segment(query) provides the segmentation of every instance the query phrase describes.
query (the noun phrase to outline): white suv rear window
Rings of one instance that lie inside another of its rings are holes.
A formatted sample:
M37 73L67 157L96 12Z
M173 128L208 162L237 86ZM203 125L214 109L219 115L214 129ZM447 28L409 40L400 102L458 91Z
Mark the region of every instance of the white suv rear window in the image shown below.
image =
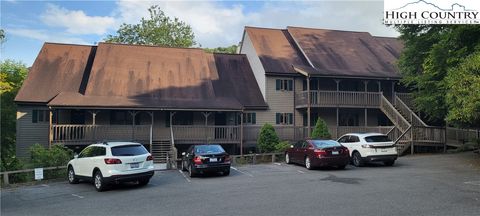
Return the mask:
M120 146L112 147L111 150L113 156L133 156L146 154L149 152L141 145L123 145L125 146Z
M391 142L390 138L387 136L381 135L377 135L379 136L371 136L365 137L365 141L368 142Z

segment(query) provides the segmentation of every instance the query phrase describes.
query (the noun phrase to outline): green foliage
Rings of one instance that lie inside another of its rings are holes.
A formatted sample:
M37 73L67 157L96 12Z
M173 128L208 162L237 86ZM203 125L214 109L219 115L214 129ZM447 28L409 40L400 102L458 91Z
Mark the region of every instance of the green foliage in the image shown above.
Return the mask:
M10 60L6 60L0 63L0 77L1 113L1 158L3 166L7 169L15 168L13 167L9 167L11 163L11 159L15 154L15 145L16 123L16 106L14 102L14 99L24 80L28 71L27 67L22 63Z
M458 67L452 68L449 70L446 80L448 91L446 101L449 109L447 116L447 121L456 123L459 126L480 125L480 51L476 52L464 60L462 62Z
M315 139L331 139L331 134L329 133L327 125L325 121L319 117L317 120L314 130L312 132L312 138Z
M289 147L290 149L291 143L288 141L283 141L279 142L276 146L275 144L275 152L285 152Z
M0 44L4 42L5 40L5 33L3 29L0 29Z
M30 149L31 158L31 162L34 167L44 167L63 166L67 165L68 161L73 158L73 151L61 145L53 145L50 149L46 148L39 144L34 144Z
M187 24L177 18L172 19L166 15L160 8L159 6L155 5L150 7L148 10L150 14L150 19L142 18L139 24L122 24L117 31L117 35L108 35L105 41L107 42L129 44L152 45L158 45L170 47L190 47L196 44L192 28Z
M447 104L446 97L449 90L446 78L448 71L458 66L462 60L480 48L480 26L476 25L398 25L394 27L401 33L400 38L403 40L405 47L400 57L398 65L403 76L402 83L411 89L414 95L414 102L418 110L426 114L430 120L444 120L451 107Z
M230 45L232 46L224 47L211 48L207 48L203 49L207 52L212 53L223 53L232 54L236 54L236 53L238 46L236 45Z
M267 123L261 129L258 137L257 144L258 148L261 153L269 153L274 151L276 146L279 142L280 141L278 136L277 135L273 126Z

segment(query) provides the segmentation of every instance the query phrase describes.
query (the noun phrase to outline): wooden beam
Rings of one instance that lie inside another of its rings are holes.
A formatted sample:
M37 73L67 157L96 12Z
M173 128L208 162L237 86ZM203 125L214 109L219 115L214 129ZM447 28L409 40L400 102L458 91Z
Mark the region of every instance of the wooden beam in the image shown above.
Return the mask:
M49 110L49 135L48 144L50 149L53 141L53 126L52 122L53 116L53 112L51 108Z
M308 138L312 137L311 136L311 103L310 80L310 76L307 76L307 127L308 125L307 132Z

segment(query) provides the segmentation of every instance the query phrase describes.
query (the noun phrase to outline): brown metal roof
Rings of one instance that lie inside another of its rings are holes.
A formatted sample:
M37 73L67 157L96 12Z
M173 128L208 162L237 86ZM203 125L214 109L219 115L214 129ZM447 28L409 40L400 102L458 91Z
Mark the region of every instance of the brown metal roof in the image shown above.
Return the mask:
M179 109L201 109L240 110L246 107L258 107L267 108L258 87L252 88L256 83L245 56L241 55L232 55L227 57L217 54L207 54L201 49L178 48L100 43L96 49L92 65L87 64L85 71L80 74L84 77L77 84L75 88L64 89L52 100L47 104L51 106L72 107L95 107L104 108L111 107L148 109L152 108ZM32 90L38 85L42 85L50 78L48 74L42 79L28 77L32 80L25 88ZM236 79L241 79L235 86L222 84L223 81L230 82ZM49 82L49 85L55 88L62 83L54 82ZM41 53L37 59L45 58L48 53ZM248 84L240 82L244 80L251 80ZM63 71L54 71L61 76ZM237 88L244 88L239 92Z
M281 71L271 71L272 69L281 70L285 73L294 73L293 66L310 71L312 75L338 77L397 78L401 78L395 64L403 47L399 40L392 38L374 37L366 32L358 32L318 29L294 27L289 27L285 30L279 29L266 29L247 27L244 29L249 35L267 73ZM302 56L305 60L301 62Z
M298 50L294 45L294 42L289 34L286 30L249 27L245 27L245 30L253 44L256 52L267 74L268 73L296 73L292 68L292 65L301 65L308 66L308 64Z
M89 56L94 54L95 50L95 46L71 45L63 44L45 43L30 70L27 77L17 95L15 99L16 102L42 103L46 103L61 92L78 92L80 88L84 74L89 62Z

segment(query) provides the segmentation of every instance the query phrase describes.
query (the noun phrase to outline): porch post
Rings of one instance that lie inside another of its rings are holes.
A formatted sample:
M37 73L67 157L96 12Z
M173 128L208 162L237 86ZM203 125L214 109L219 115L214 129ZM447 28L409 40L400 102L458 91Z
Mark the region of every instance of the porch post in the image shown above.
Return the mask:
M368 95L367 97L368 89L368 82L370 81L366 80L364 82L365 98L364 105L365 103L364 114L364 124L365 128L368 126L367 121L368 117L367 119L367 101Z
M378 92L381 92L381 81L377 81L378 88Z
M95 126L96 124L96 114L100 111L94 110L90 110L92 111L88 111L92 114L92 126ZM93 133L93 140L96 140L96 129L97 131L96 127L92 127Z
M243 121L243 115L244 111L242 110L240 113L240 155L243 155L243 128L244 130L243 126L244 128Z
M337 101L336 106L337 104L336 113L336 136L338 139L339 135L339 106ZM336 99L338 102L339 92L339 86L340 80L336 79L333 80L336 82L336 83L337 98Z
M308 129L307 134L309 139L311 136L311 102L310 85L310 75L308 75L307 78L307 123Z
M392 83L392 95L391 93L392 102L394 100L395 90L395 81L392 81L391 85Z
M150 132L149 137L150 153L154 154L153 153L153 134L154 118L154 111L151 111L147 113L150 115L151 119Z
M336 112L336 138L339 138L338 134L339 126L339 108L337 105Z
M206 142L208 145L208 127L207 129L208 123L208 118L211 113L212 112L202 112L203 116L204 114L205 120L205 126L204 133Z
M131 114L132 118L132 131L131 135L132 133L131 137L132 141L134 140L135 136L135 120L136 114L139 112L137 111L130 111L129 113Z
M50 106L49 108L49 137L48 141L49 147L50 149L53 141L53 126L52 122L53 116L52 108Z

